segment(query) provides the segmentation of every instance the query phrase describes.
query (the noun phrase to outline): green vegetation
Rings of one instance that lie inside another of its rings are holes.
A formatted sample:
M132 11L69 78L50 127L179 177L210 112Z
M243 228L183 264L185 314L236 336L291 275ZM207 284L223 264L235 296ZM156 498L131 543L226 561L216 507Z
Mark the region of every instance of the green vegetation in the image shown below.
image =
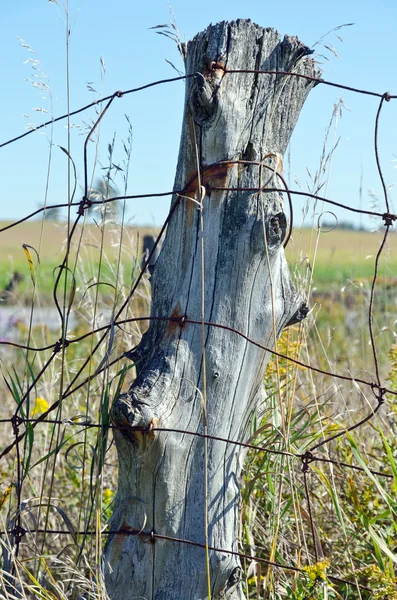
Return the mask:
M315 231L309 228L295 230L287 251L289 261L298 278L303 276L306 282L312 273L314 287L321 291L326 292L360 283L365 284L373 280L375 258L383 237L383 230L374 232L343 229L336 229L327 233ZM390 286L397 284L397 251L393 242L395 235L392 231L381 257L380 266L380 277L382 282Z
M101 532L112 511L116 484L116 461L109 428L109 412L113 397L129 385L134 375L134 365L121 355L138 343L148 323L134 321L113 329L95 353L102 334L90 332L108 323L112 313L122 309L119 319L132 319L149 313L150 291L147 273L135 292L133 302L125 302L139 271L142 247L141 236L144 231L124 230L120 224L104 222L99 227L92 225L78 229L74 238L82 242L71 246L67 271L63 270L56 295L71 345L57 352L52 362L52 349L42 352L21 350L7 346L0 348L2 380L0 391L4 419L11 417L19 405L18 416L31 421L18 427L27 435L19 445L18 461L14 450L2 458L0 498L2 529L11 530L20 524L27 531L19 548L18 562L14 558L6 539L3 545L2 586L9 596L52 598L81 597L85 592L92 598L104 593L99 561L103 545ZM30 223L25 230L28 255L16 245L8 249L25 278L5 299L4 303L17 308L19 303L25 303L30 316L41 306L54 311L53 287L58 272L52 273L53 267L61 263L61 238L58 227L46 222L41 245L37 238L41 223ZM58 327L50 328L46 322L36 325L19 319L17 309L12 320L6 323L0 308L1 341L10 341L33 347L52 345L60 338L61 319L58 314ZM2 423L0 445L2 450L14 439L11 423ZM20 513L15 513L18 479L22 484L22 508ZM57 422L41 424L36 422L53 406L48 418ZM65 535L55 535L49 532L61 529L65 531ZM80 531L94 531L97 535L82 535ZM39 266L32 247L36 248L40 258ZM43 533L27 533L31 528L38 529ZM15 257L22 253L23 259L17 263ZM59 250L59 261L52 260ZM86 336L76 344L73 339Z
M13 288L7 303L15 305L30 305L33 297L33 286L28 261L23 248L23 243L28 246L34 264L36 287L42 305L53 304L53 291L57 273L57 268L62 262L65 252L67 237L67 224L63 222L45 221L29 221L20 225L16 229L12 228L0 234L0 291L5 290L12 280L15 273L20 274L21 278ZM86 288L96 280L100 272L102 282L110 283L114 280L118 262L120 229L118 225L106 227L103 231L100 225L87 224L83 227L79 226L73 237L70 264L76 264L78 276L76 282L80 299L84 295ZM143 254L143 236L153 234L157 231L149 227L138 228L128 227L123 229L123 246L120 253L120 258L125 284L130 285L136 256ZM110 295L103 287L99 293L104 300ZM0 222L0 229L10 224Z
M319 292L332 292L344 288L348 290L358 286L367 286L372 280L375 259L382 237L382 231L376 232L337 229L328 233L321 233L317 244L317 232L309 228L295 230L287 249L287 257L298 286L304 281L304 286L313 277L312 287ZM16 272L21 274L23 278L15 290L14 303L30 304L32 292L32 284L29 272L29 266L21 244L28 244L36 250L40 258L40 267L37 274L37 286L43 303L51 301L55 277L54 270L62 262L67 236L67 224L60 222L47 221L43 224L39 221L31 221L18 226L18 236L13 228L0 234L0 290L4 290ZM104 254L104 260L101 265L103 278L107 282L111 276L111 271L118 255L117 234L118 229L106 228L103 241L101 242L101 228L94 224L84 226L84 233L78 256L82 272L94 276L98 271L101 250ZM141 252L144 235L157 233L153 228L126 227L121 256L121 261L125 279L131 279L131 256ZM394 235L392 231L380 262L379 282L389 290L397 284L397 251L392 242ZM81 231L80 226L73 239L72 249L76 250ZM77 282L79 289L83 289L89 278ZM8 223L0 223L0 229ZM36 260L33 252L32 257Z
M19 406L18 416L30 422L1 423L0 451L12 443L17 432L26 434L22 442L2 459L0 470L0 530L7 531L24 528L17 556L13 537L2 536L1 598L39 598L51 600L107 598L101 571L101 554L106 538L107 521L114 508L117 468L110 424L110 409L114 396L127 389L136 376L134 364L123 355L139 342L148 322L132 321L150 313L150 283L146 273L130 299L141 261L143 235L152 231L126 227L123 222L124 210L102 210L96 214L98 224L79 225L73 237L66 269L61 274L56 296L62 315L55 312L57 327L34 323L33 315L40 307L55 310L53 290L66 250L67 226L51 219L25 222L0 234L0 339L35 348L55 344L65 329L69 343L54 354L0 345L2 419L11 418ZM252 421L250 443L262 449L249 451L242 478L241 513L241 551L252 558L243 560L245 593L250 600L387 600L397 600L396 564L397 560L397 464L396 397L390 394L377 414L355 430L344 432L376 407L376 398L370 387L320 374L283 358L273 358L268 365L264 386L263 415ZM368 328L369 299L375 259L383 234L342 228L326 233L326 225L320 233L313 228L295 229L286 253L296 285L312 310L303 324L285 330L276 347L281 354L332 373L375 381L374 359ZM382 381L397 392L397 346L395 338L397 255L392 231L381 259L374 308L373 327ZM116 177L121 196L126 193L132 138L129 120L124 160L113 162L114 140L108 147L109 166L92 194L109 197ZM336 123L344 104L337 104L327 130L317 172L309 177L309 192L317 194L328 180L332 155L337 146ZM344 434L314 450L316 458L304 473L301 454L337 433ZM97 157L90 167L89 182L97 182ZM65 9L66 51L70 49L68 10ZM12 318L4 316L3 306L16 308ZM126 324L115 326L113 316L119 312ZM19 318L21 307L27 307L28 321ZM106 337L95 330L110 323ZM37 422L51 409L46 423ZM68 161L70 180L74 168ZM52 91L41 81L42 90ZM281 566L269 567L269 560ZM101 60L101 78L105 69Z
M349 432L344 431L366 417L378 404L370 387L330 377L314 372L281 358L273 358L268 366L265 384L267 398L264 418L252 426L253 444L273 450L290 452L294 457L250 450L244 477L242 530L246 553L285 565L302 567L304 573L298 574L280 569L269 569L265 563L247 564L249 598L262 598L304 600L330 598L373 600L397 598L396 561L397 505L396 501L397 465L396 425L397 403L395 396L389 395L378 413L360 427ZM335 231L321 237L313 271L309 269L298 277L298 285L306 291L313 275L313 291L310 297L311 312L304 325L290 328L284 332L277 345L280 353L318 368L341 375L375 381L374 358L369 336L368 313L373 269L358 250L362 244L366 253L376 254L375 240L379 243L379 234ZM374 336L382 381L397 391L397 347L395 343L395 282L392 276L394 260L393 253L389 249L381 263L380 278L376 288L374 310ZM311 462L305 476L300 455L338 433L342 435L313 451L318 460ZM334 277L341 264L350 273L348 278ZM300 239L309 242L309 231L302 233ZM336 578L353 582L349 586ZM352 469L347 465L354 465L362 470Z
M315 451L319 459L332 459L335 463L312 461L306 475L310 504L307 499L300 455L326 438L349 427L369 413L377 401L370 388L324 376L279 357L269 362L265 384L264 417L252 423L251 443L273 450L289 452L288 456L265 451L250 451L246 465L242 495L242 550L259 561L244 561L247 597L301 600L326 598L363 599L397 598L395 571L397 456L395 421L397 402L391 395L378 414L360 428L344 434ZM93 334L61 351L35 384L21 407L20 417L36 419L63 396L63 401L49 416L65 424L28 424L18 466L14 450L3 459L0 486L3 527L10 529L17 523L15 483L20 476L23 482L22 528L29 529L32 518L41 530L65 530L66 535L26 534L20 547L16 580L11 579L13 557L4 545L9 593L15 584L25 597L63 598L84 593L103 594L99 562L116 488L116 461L107 424L112 398L130 385L135 373L133 364L120 356L138 342L147 323L131 323L112 329L96 353L92 352L101 334ZM311 313L303 324L285 330L277 346L280 353L327 371L374 380L374 365L368 330L369 297L379 233L339 231L319 235L315 230L295 231L287 255L301 295L309 298ZM71 306L77 320L67 337L72 340L109 321L112 308L119 308L127 297L141 260L143 230L123 229L114 223L101 227L89 225L75 233L81 244L71 246L69 265L74 274L75 291L71 274L59 287L59 305ZM39 270L33 249L29 252L34 264L31 274L23 248L13 244L16 235L0 237L7 253L1 270L4 283L14 269L25 275L6 302L53 306L54 267L60 264L62 244L58 225L47 221L40 245L40 222L26 224L21 239L40 253ZM397 346L394 339L395 300L393 272L395 256L390 248L382 259L374 309L374 331L382 378L397 391ZM1 354L3 419L11 415L52 353L8 349ZM12 328L13 341L38 346L56 343L60 331L18 322ZM132 318L149 314L150 285L146 274L121 317ZM270 568L261 559L303 569L299 572ZM1 443L3 448L11 442L11 424L3 424ZM85 536L77 532L96 531L96 535ZM83 427L87 421L104 427ZM345 465L356 465L363 470L351 470ZM337 578L353 582L349 586Z

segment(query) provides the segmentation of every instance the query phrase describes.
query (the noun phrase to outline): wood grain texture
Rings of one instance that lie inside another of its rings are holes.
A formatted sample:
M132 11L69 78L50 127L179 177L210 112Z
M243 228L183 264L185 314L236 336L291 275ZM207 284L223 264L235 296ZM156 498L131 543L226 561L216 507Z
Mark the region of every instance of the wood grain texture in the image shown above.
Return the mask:
M200 213L193 199L199 182L195 143L197 139L201 184L207 187L203 207L205 256L205 321L226 324L269 347L303 304L292 284L282 246L286 226L281 195L213 190L214 187L245 188L278 183L272 172L254 165L234 164L238 160L264 161L271 166L282 158L300 111L313 83L289 76L239 73L225 73L225 69L266 69L318 75L307 48L294 37L285 37L281 42L278 33L244 20L211 25L187 44L186 72L202 74L186 81L186 100L175 188L186 190L173 216L153 274L152 316L184 316L201 319L201 258ZM119 460L119 486L111 530L128 527L139 529L147 518L146 530L204 543L204 439L180 433L153 432L149 434L115 431ZM203 432L201 398L203 383L201 325L153 321L134 355L139 374L128 393L115 400L112 413L115 424L147 425L152 422L160 427ZM109 538L104 557L107 588L112 600L129 600L142 597L153 600L199 600L207 598L204 549L159 539L153 543L144 537L114 535ZM206 327L205 342L208 434L245 442L253 415L263 410L262 383L269 354L229 331ZM209 543L214 547L238 551L239 509L239 481L246 453L232 444L210 441L208 467ZM210 552L212 598L244 599L240 580L241 569L238 557ZM207 167L221 161L230 161L216 167Z

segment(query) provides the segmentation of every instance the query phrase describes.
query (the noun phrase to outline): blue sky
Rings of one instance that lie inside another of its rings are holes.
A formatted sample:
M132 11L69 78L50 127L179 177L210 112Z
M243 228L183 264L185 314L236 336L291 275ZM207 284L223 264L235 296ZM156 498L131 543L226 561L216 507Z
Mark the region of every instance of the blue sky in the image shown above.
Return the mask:
M182 39L190 39L211 22L247 17L263 26L276 28L281 34L296 35L310 47L330 30L347 22L355 25L337 31L343 42L332 33L325 37L324 43L335 48L339 58L320 44L315 49L330 60L322 59L325 79L375 91L397 93L396 63L397 3L393 0L351 0L327 2L286 0L282 2L203 0L196 2L173 0L172 6ZM166 58L182 69L175 44L148 28L170 21L169 8L165 0L147 2L90 0L69 0L70 100L72 110L98 98L102 87L104 95L175 75ZM39 123L66 111L66 69L65 0L2 0L0 8L0 35L2 55L2 78L0 143L24 131L28 123ZM289 178L291 188L306 189L319 164L325 134L335 103L342 99L345 108L330 134L329 141L340 139L328 178L327 197L367 209L373 200L368 191L379 198L379 209L383 210L381 187L375 166L373 143L374 121L379 100L319 85L311 93L305 105L291 142ZM179 141L184 93L183 81L131 95L115 101L100 128L99 164L107 165L107 147L116 132L114 162L121 164L124 158L122 142L127 136L126 114L132 123L133 141L128 194L172 190ZM1 219L18 219L44 203L49 152L49 133L43 135L37 132L0 150L3 170ZM397 177L397 110L397 100L385 104L381 117L379 137L381 161L387 183L391 187ZM54 145L52 154L48 193L48 204L67 202L67 157ZM134 224L160 224L168 213L169 199L132 201L128 205L128 215ZM74 118L71 140L73 157L78 171L77 198L82 194L84 126L96 115L93 109ZM63 122L54 126L53 143L67 147L67 131ZM35 88L32 65L49 78L43 80L51 89L51 94ZM296 223L302 220L302 200L294 200ZM338 218L353 220L351 215L338 211ZM101 81L101 56L107 68ZM90 147L90 170L94 162L94 148ZM22 46L17 35L33 49L34 53ZM361 176L363 193L359 194ZM87 81L96 92L89 91ZM45 109L47 114L33 109Z

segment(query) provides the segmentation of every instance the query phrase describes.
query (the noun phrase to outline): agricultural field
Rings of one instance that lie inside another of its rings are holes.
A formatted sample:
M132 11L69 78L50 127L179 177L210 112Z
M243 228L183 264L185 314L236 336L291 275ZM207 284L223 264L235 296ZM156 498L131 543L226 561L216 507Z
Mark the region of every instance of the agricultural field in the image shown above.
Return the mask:
M382 239L382 232L374 232L339 229L321 234L310 228L295 228L286 253L292 271L298 279L308 272L312 273L314 287L324 290L330 287L348 285L354 282L364 282L369 280L373 273L375 256ZM23 250L23 243L31 246L39 253L42 273L40 289L45 294L52 288L52 270L61 263L66 249L67 223L31 221L0 233L0 289L4 289L14 273L19 272L23 278L18 287L23 297L29 294L29 269L27 260ZM105 261L113 262L119 251L119 228L106 227L102 238L102 229L94 224L87 224L84 229L84 234L81 240L81 259L87 263L98 264L101 250ZM125 227L121 259L128 268L128 263L132 263L137 253L141 252L143 235L155 234L157 230L149 227ZM382 254L380 274L381 280L390 285L397 283L397 251L392 231L389 240ZM80 241L81 227L73 237L72 251L76 249ZM8 224L0 222L0 229Z
M293 232L287 251L287 257L290 263L292 271L299 277L306 269L313 275L313 286L322 291L356 284L365 283L372 279L376 254L383 238L383 230L375 232L338 229L325 233L308 228L301 229L297 228ZM380 281L392 286L397 284L397 239L392 229L389 235L388 240L382 254L379 273Z
M375 257L382 239L382 231L376 232L337 229L330 232L318 234L316 230L308 228L295 228L286 252L291 271L298 285L305 283L312 277L312 288L325 292L348 286L364 285L371 280L374 270ZM51 296L53 283L53 269L62 262L66 247L67 231L67 224L48 221L42 225L41 221L30 221L0 233L0 289L4 289L11 280L14 273L19 273L22 278L17 287L15 301L29 302L32 289L28 263L22 245L27 244L36 250L40 258L40 262L38 291L42 294ZM102 255L103 268L105 272L114 265L119 253L120 228L107 226L102 236L102 229L94 224L85 225L83 236L80 226L74 236L71 249L73 254L81 242L80 259L86 267L99 264ZM137 255L141 254L143 237L148 234L156 234L156 229L148 227L125 227L123 234L121 260L126 272L130 271ZM393 243L395 235L392 230L380 261L379 282L390 287L397 285L397 245ZM0 223L0 229L8 223ZM35 263L35 253L31 251Z
M24 244L28 246L34 265L34 275L37 279L37 293L42 304L52 303L53 288L56 276L56 267L61 264L66 252L68 224L51 221L29 221L0 233L0 290L4 290L12 280L16 273L19 275L17 285L13 287L14 298L9 298L8 303L30 305L33 290L28 261L23 248ZM79 226L73 236L70 251L69 269L74 270L78 263L79 280L75 282L80 291L92 282L92 277L97 277L99 264L101 264L102 279L107 282L112 282L118 261L119 254L126 278L131 282L131 274L138 256L142 255L143 237L157 231L149 227L136 228L132 227L124 228L122 246L120 252L120 226L108 226L104 229L94 224L87 224L83 228ZM8 224L0 222L0 229Z

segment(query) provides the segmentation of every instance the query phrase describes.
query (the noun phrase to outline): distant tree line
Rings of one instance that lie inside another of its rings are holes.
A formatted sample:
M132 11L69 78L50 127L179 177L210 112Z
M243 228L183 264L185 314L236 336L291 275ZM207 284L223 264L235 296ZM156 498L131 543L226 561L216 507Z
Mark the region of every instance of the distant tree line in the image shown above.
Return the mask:
M105 201L118 195L118 190L116 186L110 184L107 177L102 179L98 179L94 187L89 189L89 196L92 201L104 201L103 205L99 205L98 212L102 217L117 219L121 210L121 205L116 202L105 203ZM61 221L66 219L66 212L59 208L46 208L44 204L38 207L44 208L43 214L39 214L39 218L43 218L48 221ZM87 212L90 217L94 218L94 208L90 207Z
M340 229L344 230L365 231L369 229L363 225L359 225L347 220L338 220L336 225L334 220L334 222L324 220L321 223L321 229Z

